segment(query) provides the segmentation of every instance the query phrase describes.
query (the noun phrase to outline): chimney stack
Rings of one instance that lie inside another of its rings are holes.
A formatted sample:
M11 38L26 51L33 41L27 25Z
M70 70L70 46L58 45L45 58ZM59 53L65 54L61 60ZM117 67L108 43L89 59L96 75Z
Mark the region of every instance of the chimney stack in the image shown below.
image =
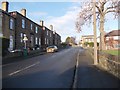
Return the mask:
M40 20L40 26L44 26L44 21Z
M22 9L21 12L22 15L26 17L26 9Z
M50 25L50 30L54 31L53 30L53 25Z
M3 10L7 12L8 12L8 8L9 4L7 1L3 1L2 4L2 10Z

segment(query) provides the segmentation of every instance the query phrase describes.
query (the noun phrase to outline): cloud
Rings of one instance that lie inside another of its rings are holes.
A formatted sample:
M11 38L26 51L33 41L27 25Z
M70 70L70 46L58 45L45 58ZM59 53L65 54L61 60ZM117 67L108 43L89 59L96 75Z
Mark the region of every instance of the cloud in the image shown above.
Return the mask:
M30 12L29 15L32 16L36 17L37 16L44 16L48 14L45 12Z
M86 0L8 0L6 1L13 2L82 2Z
M65 41L66 37L71 36L76 36L78 34L76 30L75 29L75 23L76 17L80 9L79 5L78 7L76 6L72 6L74 7L69 7L68 10L63 16L57 17L48 16L46 22L45 20L45 24L48 28L50 24L51 25L52 24L54 28L54 30L62 36L62 41Z

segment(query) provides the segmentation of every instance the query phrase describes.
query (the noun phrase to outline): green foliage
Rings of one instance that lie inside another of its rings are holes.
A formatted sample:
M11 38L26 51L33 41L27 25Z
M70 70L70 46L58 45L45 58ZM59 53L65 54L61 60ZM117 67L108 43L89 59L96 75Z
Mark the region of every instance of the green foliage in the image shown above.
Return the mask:
M63 47L66 47L67 46L66 42L65 42L61 43L62 48Z
M94 42L89 42L91 43L88 43L90 47L94 47Z
M84 46L86 46L90 43L88 42L86 42L85 41Z
M89 47L94 47L94 42L85 42L84 45L87 46L89 45ZM99 46L99 43L97 43L97 46Z
M65 43L68 44L71 42L71 38L69 37L67 37Z
M120 55L120 50L105 50L102 52L105 52L112 55Z
M75 43L76 38L74 37L67 37L65 43L68 44L72 45L76 45L76 41Z

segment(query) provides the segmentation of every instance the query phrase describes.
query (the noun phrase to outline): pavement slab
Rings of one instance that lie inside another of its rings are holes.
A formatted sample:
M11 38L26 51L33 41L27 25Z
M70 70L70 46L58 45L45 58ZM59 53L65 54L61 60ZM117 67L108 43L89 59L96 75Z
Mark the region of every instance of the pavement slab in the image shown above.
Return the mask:
M77 88L120 88L119 86L120 84L120 80L111 74L104 70L100 69L96 66L93 64L93 60L87 52L86 50L82 50L84 51L80 52L79 58L79 62L78 60L79 64L77 78Z

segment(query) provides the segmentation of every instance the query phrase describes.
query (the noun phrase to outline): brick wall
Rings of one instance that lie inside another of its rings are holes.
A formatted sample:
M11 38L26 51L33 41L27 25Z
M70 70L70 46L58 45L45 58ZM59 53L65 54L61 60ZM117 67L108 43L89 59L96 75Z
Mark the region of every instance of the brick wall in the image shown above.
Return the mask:
M103 68L107 71L120 79L120 56L111 55L106 53L100 52L98 54L98 61L99 59L98 66L99 66ZM94 57L93 49L88 49L88 53L92 56L93 59Z

